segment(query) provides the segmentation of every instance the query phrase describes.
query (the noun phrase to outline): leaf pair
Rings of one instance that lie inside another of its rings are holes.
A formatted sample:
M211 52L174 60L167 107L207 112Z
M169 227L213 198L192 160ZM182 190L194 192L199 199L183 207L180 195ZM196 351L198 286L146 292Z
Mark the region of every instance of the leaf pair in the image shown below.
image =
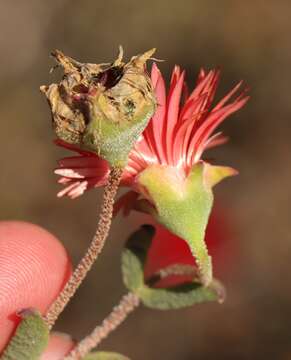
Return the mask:
M208 287L203 286L194 279L191 283L182 283L177 286L166 288L156 288L148 285L144 278L144 267L150 246L155 233L154 227L150 225L144 225L130 237L122 254L122 267L123 279L125 286L139 297L144 305L150 308L163 310L183 308L199 303L214 301L222 302L225 294L223 286L215 279Z

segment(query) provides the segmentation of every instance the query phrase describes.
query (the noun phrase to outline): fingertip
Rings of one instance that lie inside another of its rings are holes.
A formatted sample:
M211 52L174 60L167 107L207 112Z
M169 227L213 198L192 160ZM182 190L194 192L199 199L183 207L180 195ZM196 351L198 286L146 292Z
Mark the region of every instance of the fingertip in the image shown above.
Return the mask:
M0 335L0 353L6 344L13 331L18 320L15 314L19 310L32 307L39 309L43 314L57 296L69 277L71 272L71 264L67 252L60 242L51 234L37 225L16 221L4 221L0 223Z
M69 335L63 333L55 332L51 334L48 346L46 350L43 355L42 355L40 360L58 360L63 359L63 357L67 355L73 347L74 343L72 339Z

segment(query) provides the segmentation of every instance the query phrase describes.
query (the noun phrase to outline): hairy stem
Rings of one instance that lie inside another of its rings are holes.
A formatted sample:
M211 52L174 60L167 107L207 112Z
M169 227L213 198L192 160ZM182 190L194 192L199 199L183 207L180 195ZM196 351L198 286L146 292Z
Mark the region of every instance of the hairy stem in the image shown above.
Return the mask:
M113 308L112 312L103 320L102 324L98 326L87 336L80 342L77 345L65 359L66 360L80 360L86 355L94 348L100 344L103 339L104 339L123 322L132 311L139 305L140 301L137 295L129 293L123 296L119 304Z
M110 173L108 182L104 189L103 202L101 208L99 219L95 235L86 253L77 266L61 293L48 310L44 318L50 329L51 329L55 322L70 300L84 279L102 250L106 239L108 235L112 220L112 215L114 202L114 198L117 192L123 170L119 168L113 168Z
M154 274L149 278L146 281L147 285L152 287L153 286L159 281L173 275L178 276L188 276L192 277L192 280L195 281L199 282L199 278L198 269L194 266L192 265L182 264L176 263L178 264L173 264L168 266L165 268L161 269Z

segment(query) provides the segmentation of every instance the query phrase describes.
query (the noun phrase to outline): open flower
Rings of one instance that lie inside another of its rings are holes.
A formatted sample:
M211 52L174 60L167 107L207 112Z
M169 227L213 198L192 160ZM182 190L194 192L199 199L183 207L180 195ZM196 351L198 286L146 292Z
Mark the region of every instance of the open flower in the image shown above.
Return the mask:
M164 80L155 63L152 68L151 78L158 104L157 110L146 128L130 153L127 164L123 172L121 184L130 188L136 193L131 197L131 201L136 200L139 195L144 199L148 211L155 215L156 219L171 231L186 240L197 262L201 280L205 284L209 284L212 277L212 270L211 259L207 251L204 240L205 231L213 202L212 187L222 179L236 173L232 168L220 166L214 166L200 159L206 148L222 144L225 140L220 133L214 133L219 124L227 117L241 108L248 99L244 91L237 95L241 83L234 87L216 106L212 107L213 99L217 88L219 77L219 71L213 70L207 72L201 69L195 89L188 95L184 80L185 74L177 65L173 71L168 96L166 93ZM57 140L58 145L77 151L80 155L60 160L59 167L55 172L61 176L59 182L67 186L58 195L74 198L84 193L85 190L105 184L109 173L109 165L95 154L79 150L72 146Z
M151 78L154 86L158 104L157 110L147 127L130 153L128 163L123 172L121 184L136 190L138 186L138 175L151 165L163 165L177 168L184 177L188 174L192 166L199 161L205 149L224 143L225 139L221 133L212 134L223 120L232 113L238 110L244 105L248 98L242 94L229 104L226 104L230 99L240 88L241 82L211 110L210 109L216 90L219 78L219 71L213 70L207 73L202 69L198 77L197 85L189 97L185 95L184 105L180 107L182 90L186 91L184 84L185 73L181 71L179 67L174 68L169 93L166 98L165 82L155 63L152 68ZM67 186L58 193L59 198L66 195L72 198L82 195L85 191L94 187L102 186L106 183L109 172L109 164L94 153L82 150L61 140L56 140L56 144L79 153L79 156L62 158L59 162L59 168L55 169L56 174L61 176L59 182Z

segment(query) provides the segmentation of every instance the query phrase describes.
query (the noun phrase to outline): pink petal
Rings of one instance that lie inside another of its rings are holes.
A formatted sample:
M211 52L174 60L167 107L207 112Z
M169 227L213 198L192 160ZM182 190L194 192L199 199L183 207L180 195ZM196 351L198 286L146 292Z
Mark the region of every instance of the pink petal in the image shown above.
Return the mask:
M192 104L193 108L191 117L191 121L187 121L188 125L186 128L184 138L183 140L182 153L183 158L186 159L187 157L188 150L190 141L191 141L191 137L194 133L198 126L198 120L203 116L202 109L204 101L206 95L203 95L200 97Z
M221 100L220 101L213 109L212 111L215 111L221 109L227 101L231 100L230 99L237 91L241 86L244 83L241 81Z
M179 66L175 64L174 69L172 72L170 84L170 91L171 93L171 88L174 88L176 85L181 73L181 70Z
M220 131L219 133L217 133L211 137L205 142L204 147L203 152L204 150L204 149L208 149L225 144L228 140L228 137L223 135Z
M69 178L63 177L59 179L58 178L58 183L61 184L67 184L72 182L73 180Z
M82 183L78 181L76 182L74 182L59 192L58 191L57 197L60 197L58 198L65 196L65 195L69 196L70 191L74 189L80 185Z
M180 112L179 118L179 122L182 122L190 117L195 107L193 105L194 102L198 100L196 99L187 99L187 100L182 108ZM198 99L199 101L199 98Z
M189 97L189 101L191 99L194 99L202 93L204 88L206 87L209 82L211 82L216 71L212 70L205 76L203 80L202 79L194 89L190 95Z
M144 133L147 137L147 140L150 141L151 147L156 154L157 158L158 158L160 163L166 163L166 159L165 150L163 147L162 138L163 129L165 121L166 105L166 93L165 84L164 80L162 76L159 71L158 79L155 87L155 91L157 102L157 107L156 111Z
M65 178L61 178L59 182L60 182L67 185L64 189L60 191L57 195L59 197L67 196L71 198L75 198L81 195L87 190L92 189L90 188L103 186L106 184L108 177L108 173L107 176L95 176L91 178L86 178L82 181L79 181L73 178L67 178L68 180L67 182L62 179L66 179Z
M197 83L196 86L205 78L206 74L206 72L204 68L201 68L198 75L197 79Z
M88 151L82 150L76 145L71 144L67 143L64 141L59 139L55 139L54 142L56 145L67 149L73 151L74 151L80 154L87 156L91 156L95 154Z
M182 99L183 105L185 105L187 101L187 100L189 97L189 89L185 81L184 81L182 93ZM180 120L180 115L179 118Z
M109 173L109 171L105 173L98 173L95 168L76 168L72 169L66 168L60 168L62 169L57 169L53 172L56 174L65 177L75 179L94 178L99 177L97 178L107 177Z
M140 163L141 161L145 166L147 163L148 159L154 159L155 162L158 162L155 147L152 129L147 129L147 130L143 132L143 133L137 143L135 144L134 148L130 154L131 158L133 153L134 153L136 157L140 159ZM151 124L149 124L148 127L151 127Z
M106 161L96 156L75 156L73 157L67 157L62 159L58 161L58 165L63 168L97 168L104 171L104 172L109 170L109 167Z
M157 66L155 62L154 62L151 69L151 79L153 87L154 88L156 87L158 80L161 75L160 71Z
M69 191L67 195L72 199L74 199L84 194L88 187L88 182L86 181L82 181L79 185L74 187L74 188Z
M192 93L182 110L180 117L183 119L208 109L209 106L213 100L217 88L219 76L219 71L211 71L211 76L207 76L204 81L200 82L200 85L196 87L196 88ZM194 100L197 101L197 99L201 99L202 103L200 105L198 110L193 104ZM195 92L199 87L199 91Z
M134 168L137 173L141 171L146 167L147 167L148 163L155 162L154 159L152 162L151 159L153 159L149 156L147 155L153 155L142 151L142 147L138 148L140 149L133 149L130 154L130 156L128 160L128 164L133 168Z
M187 164L190 165L194 162L198 161L196 156L196 152L202 153L198 150L201 145L203 147L204 142L208 139L213 132L222 121L231 114L242 108L249 98L245 97L243 99L226 106L216 111L211 113L209 116L197 131L193 137L189 146L187 160Z
M177 82L171 93L168 98L167 115L166 129L165 133L166 139L166 147L168 164L173 165L174 163L172 151L173 151L173 136L174 130L178 120L179 108L184 81L185 72L183 71L181 75L177 80Z
M173 148L173 161L176 166L180 161L184 162L186 158L185 157L186 151L183 151L183 147L185 142L187 143L187 139L189 139L191 132L193 124L194 126L195 119L191 118L188 118L188 119L184 121L176 131L174 143Z
M113 216L115 216L117 215L119 211L123 210L123 214L124 216L128 216L133 207L134 203L135 203L139 196L139 195L137 192L133 191L129 191L123 195L115 202L114 207L114 211Z

